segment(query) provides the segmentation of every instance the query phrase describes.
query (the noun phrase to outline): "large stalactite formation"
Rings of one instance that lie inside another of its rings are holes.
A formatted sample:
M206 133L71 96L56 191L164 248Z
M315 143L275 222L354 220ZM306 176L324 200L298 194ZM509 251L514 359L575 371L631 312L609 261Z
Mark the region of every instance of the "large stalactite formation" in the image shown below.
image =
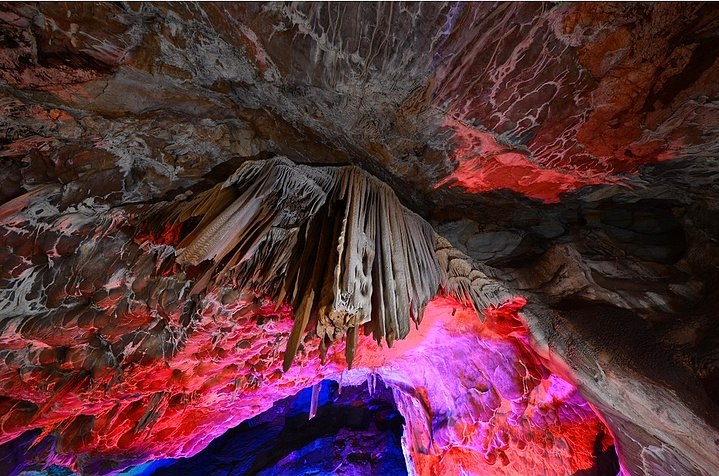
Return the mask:
M422 475L718 475L719 471L719 225L719 7L709 3L10 3L0 5L0 406L0 474L114 474L149 461L195 456L227 430L262 416L277 402L330 378L342 386L386 384L404 423L400 440L408 474ZM381 467L382 453L360 454L336 447L334 474L351 474ZM283 461L256 460L248 474L290 474L302 465L289 448ZM319 412L313 399L308 417Z
M429 224L402 206L390 188L355 167L319 168L296 166L287 160L274 159L259 163L247 162L224 183L200 195L189 204L180 204L179 223L201 216L198 226L177 246L177 264L194 265L210 260L217 264L206 272L193 287L190 296L200 291L216 273L218 282L240 289L249 288L281 305L286 298L297 316L285 355L284 370L288 370L312 317L323 354L329 343L347 336L347 364L352 365L360 325L372 331L379 345L384 340L391 346L395 338L406 338L411 320L419 325L424 307L437 294L441 276L434 250L433 232Z

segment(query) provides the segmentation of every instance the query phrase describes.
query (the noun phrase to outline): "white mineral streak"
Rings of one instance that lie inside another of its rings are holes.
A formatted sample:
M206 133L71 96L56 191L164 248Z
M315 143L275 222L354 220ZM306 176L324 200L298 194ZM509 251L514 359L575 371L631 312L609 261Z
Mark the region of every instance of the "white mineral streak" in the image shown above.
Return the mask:
M308 419L311 420L315 416L317 412L319 395L321 389L322 383L318 382L312 386L312 390L310 406Z

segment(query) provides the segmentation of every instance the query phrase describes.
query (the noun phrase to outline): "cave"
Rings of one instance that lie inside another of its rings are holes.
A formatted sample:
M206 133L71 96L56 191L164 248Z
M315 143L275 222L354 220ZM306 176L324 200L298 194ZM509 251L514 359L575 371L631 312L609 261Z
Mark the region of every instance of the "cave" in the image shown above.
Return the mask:
M709 2L498 2L494 3L320 2L10 2L0 8L0 476L330 475L433 476L719 476L719 5Z

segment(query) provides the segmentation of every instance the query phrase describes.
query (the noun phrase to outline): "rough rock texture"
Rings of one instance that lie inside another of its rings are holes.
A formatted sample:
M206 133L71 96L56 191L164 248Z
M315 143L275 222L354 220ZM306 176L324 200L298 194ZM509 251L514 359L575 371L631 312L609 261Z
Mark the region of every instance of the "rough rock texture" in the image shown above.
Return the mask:
M98 474L152 458L196 453L222 431L268 408L274 401L345 369L345 343L336 341L320 364L321 343L310 334L299 343L294 365L282 374L283 354L298 313L250 287L215 282L201 295L191 293L210 265L176 262L175 251L197 223L164 227L176 209L226 181L248 160L261 161L280 155L307 166L355 165L388 185L408 209L426 219L439 235L437 256L460 315L495 304L517 328L497 325L489 307L486 323L456 324L449 308L432 322L445 322L423 344L413 340L431 325L424 322L391 350L378 350L369 336L358 335L353 372L384 371L406 419L405 452L415 471L529 472L519 440L535 449L546 474L568 474L598 467L594 442L600 434L600 451L615 441L624 474L719 474L719 328L716 324L719 270L719 9L712 3L279 4L14 3L0 5L0 321L0 440L28 450L2 460L3 470L56 462ZM523 416L541 414L539 431L521 426L517 404L529 400ZM504 399L483 401L458 385ZM519 392L495 374L514 375L506 381L529 383ZM413 355L411 345L431 347L436 354ZM556 409L541 406L548 394L562 402ZM487 423L479 409L495 409L499 417ZM390 370L403 362L405 371L392 377ZM568 389L555 395L555 380Z
M607 447L611 442L600 418L590 410L572 385L549 372L529 345L526 330L516 314L526 301L512 295L439 237L433 250L446 290L480 311L489 306L484 325L473 310L456 301L436 299L429 304L420 328L387 350L379 347L367 329L356 340L355 370L345 371L345 345L350 339L323 350L319 324L300 340L295 364L284 372L279 368L293 325L291 308L263 297L262 292L275 293L261 281L240 288L208 259L196 265L181 263L190 248L180 248L181 236L191 232L166 223L160 236L146 232L151 227L138 204L113 211L115 219L102 220L109 211L79 213L73 207L53 213L35 213L41 207L51 208L56 195L38 197L22 196L8 203L30 202L21 210L7 217L3 231L9 247L21 242L24 233L38 234L29 259L21 259L6 280L17 285L3 290L3 442L28 441L27 431L41 451L21 464L7 463L11 473L27 465L64 464L85 474L101 474L152 458L193 455L226 429L270 407L273 402L328 377L355 384L368 378L374 387L375 371L389 384L408 423L404 446L407 460L418 474L444 474L464 468L505 474L538 470L546 474L566 475L594 467L595 440ZM258 165L278 168L305 180L281 181L283 193L293 196L307 186L303 169L275 159ZM276 262L273 247L248 246L242 262L262 264ZM173 203L162 202L151 207L150 216ZM269 188L282 175L278 173L262 180ZM65 239L76 240L68 252L60 244ZM403 253L394 242L389 255ZM239 250L253 241L239 240ZM201 291L193 293L198 281L203 283ZM93 216L101 223L93 229ZM303 317L295 312L294 323Z

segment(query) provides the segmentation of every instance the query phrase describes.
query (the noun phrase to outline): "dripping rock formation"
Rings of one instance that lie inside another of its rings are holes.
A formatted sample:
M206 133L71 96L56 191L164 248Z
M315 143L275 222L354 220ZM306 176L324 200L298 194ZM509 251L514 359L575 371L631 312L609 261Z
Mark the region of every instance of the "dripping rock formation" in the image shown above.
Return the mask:
M65 474L331 474L655 476L719 475L719 16L714 3L134 3L15 3L0 4L0 420L0 475Z

